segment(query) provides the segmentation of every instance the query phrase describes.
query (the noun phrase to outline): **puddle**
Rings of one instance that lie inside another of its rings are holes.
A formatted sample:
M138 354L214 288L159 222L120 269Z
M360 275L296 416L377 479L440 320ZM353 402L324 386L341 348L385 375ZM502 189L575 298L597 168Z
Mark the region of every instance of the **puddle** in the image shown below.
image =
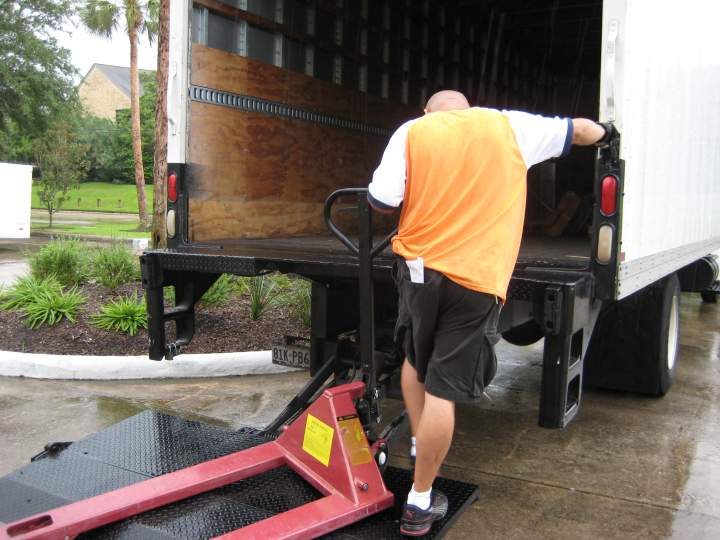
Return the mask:
M90 398L91 401L95 402L100 421L109 425L119 422L137 414L145 410L150 409L180 417L188 420L206 423L223 428L230 428L231 424L228 422L198 414L185 412L180 413L171 407L171 402L167 402L158 400L140 401L140 402L126 399L103 396Z

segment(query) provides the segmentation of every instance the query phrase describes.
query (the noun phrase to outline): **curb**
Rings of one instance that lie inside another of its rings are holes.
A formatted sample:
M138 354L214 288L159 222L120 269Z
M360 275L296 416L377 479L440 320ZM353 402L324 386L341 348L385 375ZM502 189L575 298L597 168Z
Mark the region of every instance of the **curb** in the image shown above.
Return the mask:
M298 369L272 364L271 351L257 351L233 353L191 354L178 355L173 361L150 361L147 356L87 356L55 355L6 351L0 351L0 376L45 379L84 380L121 380L144 379L201 378L265 374L273 374L298 371Z

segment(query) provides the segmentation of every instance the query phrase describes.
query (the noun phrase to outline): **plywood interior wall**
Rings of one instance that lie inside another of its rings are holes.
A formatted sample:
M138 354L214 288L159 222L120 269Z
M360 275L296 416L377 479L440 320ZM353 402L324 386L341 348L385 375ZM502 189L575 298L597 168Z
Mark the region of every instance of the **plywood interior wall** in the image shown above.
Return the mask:
M188 187L189 193L189 240L194 241L312 235L326 232L322 216L324 200L334 189L367 185L374 169L378 164L388 136L380 136L303 121L248 112L224 106L191 101L190 120ZM421 113L409 107L401 107L381 99L233 54L195 44L192 48L192 84L244 95L249 95L393 130L405 120Z

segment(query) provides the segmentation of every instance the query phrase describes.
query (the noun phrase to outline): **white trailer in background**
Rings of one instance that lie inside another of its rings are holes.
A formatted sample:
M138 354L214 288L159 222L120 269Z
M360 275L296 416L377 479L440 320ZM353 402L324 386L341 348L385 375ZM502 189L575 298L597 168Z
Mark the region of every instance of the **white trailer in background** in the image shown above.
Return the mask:
M0 185L2 192L0 199L0 240L9 239L26 239L30 237L31 208L32 165L0 163Z

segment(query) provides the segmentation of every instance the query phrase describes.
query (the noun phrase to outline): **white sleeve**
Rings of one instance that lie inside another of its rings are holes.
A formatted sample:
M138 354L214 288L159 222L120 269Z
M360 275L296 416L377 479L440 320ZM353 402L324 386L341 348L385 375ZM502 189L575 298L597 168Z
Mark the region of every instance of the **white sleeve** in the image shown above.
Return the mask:
M404 197L406 177L406 148L407 134L410 127L417 119L413 119L405 123L397 129L390 139L382 157L381 163L374 172L372 180L369 186L369 193L371 202L374 206L382 208L397 208L402 202Z
M570 118L555 117L551 118L519 111L502 111L508 118L515 135L520 151L526 164L527 168L550 158L564 156L570 151L573 135L573 124Z

